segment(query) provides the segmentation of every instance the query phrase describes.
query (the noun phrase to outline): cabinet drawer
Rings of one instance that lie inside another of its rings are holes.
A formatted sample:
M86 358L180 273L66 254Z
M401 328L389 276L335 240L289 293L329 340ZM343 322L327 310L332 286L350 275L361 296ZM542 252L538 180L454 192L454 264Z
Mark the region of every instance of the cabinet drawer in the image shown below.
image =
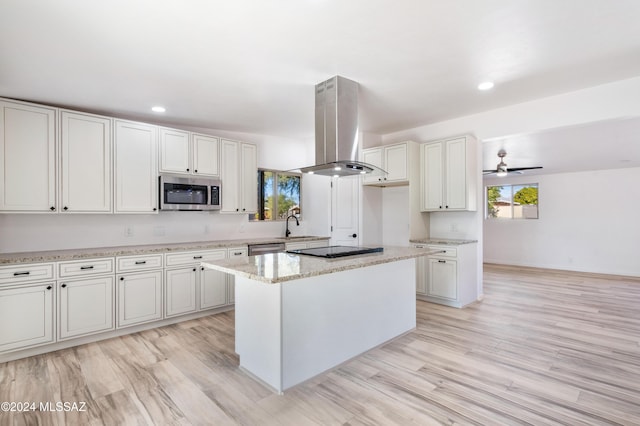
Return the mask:
M218 250L196 251L192 252L170 253L165 255L165 263L166 267L171 267L173 266L197 264L204 261L220 260L226 258L227 250L225 249Z
M5 284L14 284L30 281L49 280L54 278L54 263L43 263L41 264L25 264L0 267L0 285Z
M114 258L101 258L99 259L89 259L80 261L58 262L58 276L61 278L85 276L101 274L107 274L114 273Z
M439 253L431 255L434 257L452 258L456 258L457 256L457 249L453 247L442 245L437 245L435 246L429 246L430 251L431 250L437 250L441 252Z
M116 261L117 263L117 273L159 268L162 268L163 264L163 254L154 254L152 255L130 256L117 257Z
M229 258L240 257L247 257L248 255L248 249L245 245L244 247L241 247L229 248L228 251Z
M328 247L329 245L329 240L319 240L315 241L310 241L307 243L307 247L310 248Z

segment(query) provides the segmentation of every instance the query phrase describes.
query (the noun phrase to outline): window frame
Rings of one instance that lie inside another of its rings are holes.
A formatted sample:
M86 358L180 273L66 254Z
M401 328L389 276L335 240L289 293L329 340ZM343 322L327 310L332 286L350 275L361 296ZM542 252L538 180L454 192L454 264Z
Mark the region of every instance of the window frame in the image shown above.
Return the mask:
M535 220L540 218L540 200L539 196L540 192L540 186L539 182L532 182L530 183L515 183L505 184L485 185L484 194L485 203L484 204L484 208L485 212L484 217L485 220L495 220L499 221L506 220ZM515 195L514 187L535 187L537 191L538 199L536 205L536 217L514 217L514 203L513 199ZM489 215L489 205L488 192L490 187L510 187L510 217L494 217Z
M295 214L298 219L302 219L302 196L303 174L301 173L263 168L258 168L257 175L258 189L257 193L258 207L256 214L250 215L250 221L261 222L270 222L285 221L287 218L278 218L264 219L265 215L264 216L265 195L263 190L265 181L264 176L265 172L273 173L273 191L272 195L274 200L274 212L278 212L278 177L283 175L288 176L298 177L300 182L298 197L299 198L298 207L299 213ZM263 216L263 220L259 218Z

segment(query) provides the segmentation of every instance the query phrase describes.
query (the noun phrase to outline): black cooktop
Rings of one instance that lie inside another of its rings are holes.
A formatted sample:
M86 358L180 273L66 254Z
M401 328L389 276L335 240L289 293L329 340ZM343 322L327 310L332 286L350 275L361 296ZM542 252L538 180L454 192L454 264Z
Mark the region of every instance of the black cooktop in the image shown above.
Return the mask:
M327 258L335 258L349 256L379 252L383 252L383 247L369 248L371 247L348 246L330 246L328 247L323 247L303 249L293 250L288 250L287 253L313 256Z

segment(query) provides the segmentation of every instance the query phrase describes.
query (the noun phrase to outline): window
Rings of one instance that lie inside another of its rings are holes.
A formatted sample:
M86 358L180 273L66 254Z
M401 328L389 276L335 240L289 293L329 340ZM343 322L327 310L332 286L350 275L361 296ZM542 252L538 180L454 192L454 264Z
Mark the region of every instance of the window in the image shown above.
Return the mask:
M286 220L287 216L293 214L299 217L301 213L300 203L301 183L301 174L271 170L259 169L257 174L258 184L258 212L250 217L251 220Z
M533 184L504 185L500 186L488 186L486 189L487 208L486 213L486 218L491 219L538 219L538 183Z

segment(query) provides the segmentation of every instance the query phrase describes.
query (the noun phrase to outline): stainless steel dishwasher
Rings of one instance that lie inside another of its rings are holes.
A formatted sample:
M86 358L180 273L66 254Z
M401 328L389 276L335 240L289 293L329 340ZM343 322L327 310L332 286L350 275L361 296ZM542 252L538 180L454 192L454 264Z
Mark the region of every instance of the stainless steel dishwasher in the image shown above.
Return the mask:
M285 251L285 243L266 243L262 244L248 244L248 255L253 256L271 253L281 252Z

